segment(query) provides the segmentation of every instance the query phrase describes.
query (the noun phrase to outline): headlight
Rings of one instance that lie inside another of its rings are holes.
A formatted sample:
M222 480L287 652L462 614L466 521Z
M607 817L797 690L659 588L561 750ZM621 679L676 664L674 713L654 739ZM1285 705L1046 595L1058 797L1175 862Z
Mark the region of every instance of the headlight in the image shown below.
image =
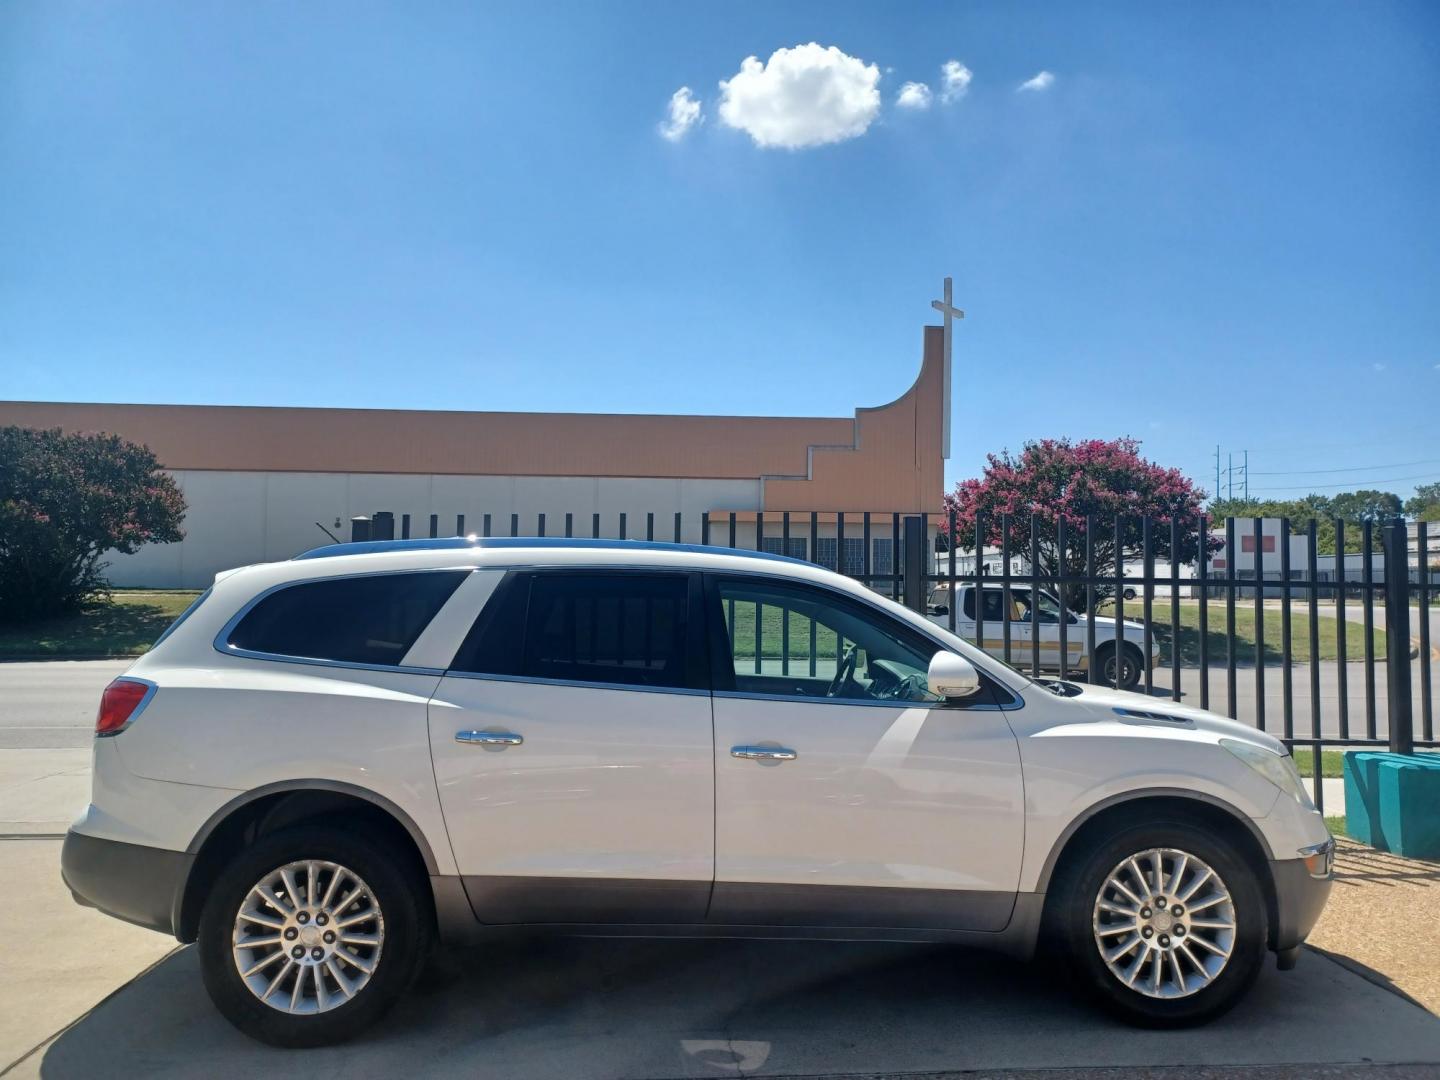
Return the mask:
M1293 758L1288 755L1282 756L1247 743L1222 738L1218 744L1283 791L1291 796L1304 807L1314 811L1314 805L1304 786Z

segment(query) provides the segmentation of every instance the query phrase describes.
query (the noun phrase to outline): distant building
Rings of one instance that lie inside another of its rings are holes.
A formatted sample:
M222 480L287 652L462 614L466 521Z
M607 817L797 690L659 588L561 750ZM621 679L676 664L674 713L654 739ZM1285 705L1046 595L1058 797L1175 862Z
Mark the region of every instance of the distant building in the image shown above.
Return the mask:
M859 573L867 551L861 513L872 514L868 538L872 574L896 572L896 514L927 514L932 541L941 510L948 387L941 327L925 327L921 373L909 390L890 403L843 418L615 415L29 402L0 402L0 425L112 433L149 446L180 485L188 504L184 541L111 557L110 578L118 586L205 587L222 568L286 558L330 541L322 527L346 540L351 518L393 512L396 535L537 534L564 535L567 514L575 536L599 535L617 537L624 514L626 536L673 540L675 515L680 514L682 541L699 542L708 516L711 543L729 543L731 513L735 514L735 544L755 547L757 520L763 514L766 548ZM791 513L790 539L782 537L782 514ZM842 550L835 513L846 513Z

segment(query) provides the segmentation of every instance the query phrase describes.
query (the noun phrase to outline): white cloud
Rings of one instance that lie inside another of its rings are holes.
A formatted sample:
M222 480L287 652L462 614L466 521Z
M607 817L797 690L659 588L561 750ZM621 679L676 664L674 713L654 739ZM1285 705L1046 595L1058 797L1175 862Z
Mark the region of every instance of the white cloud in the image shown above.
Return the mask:
M1386 370L1388 365L1383 362L1373 362L1371 365L1372 370L1378 373Z
M863 135L880 111L879 67L848 55L833 46L826 48L814 42L776 50L765 64L753 56L747 57L734 77L720 82L719 116L725 125L747 132L758 146L796 149L837 142Z
M946 61L942 66L940 83L942 103L950 103L964 96L972 79L972 72L963 64L954 59Z
M908 109L921 110L927 109L931 104L933 95L929 86L923 83L907 82L901 88L896 99L897 106Z
M1042 70L1032 78L1021 83L1016 92L1039 92L1048 89L1054 82L1055 76L1047 70Z
M692 127L703 121L701 102L694 98L689 86L683 86L672 95L667 108L667 119L658 125L660 135L670 141L678 141L684 137Z

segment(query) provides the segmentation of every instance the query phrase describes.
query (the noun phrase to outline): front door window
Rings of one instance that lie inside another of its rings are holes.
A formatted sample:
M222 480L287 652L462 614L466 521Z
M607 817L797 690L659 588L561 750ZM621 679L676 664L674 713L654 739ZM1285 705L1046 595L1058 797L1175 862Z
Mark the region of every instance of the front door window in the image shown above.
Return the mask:
M933 702L940 700L926 689L926 673L937 646L885 615L827 590L756 580L721 580L718 591L725 630L724 661L716 677L716 688L782 696L854 701Z

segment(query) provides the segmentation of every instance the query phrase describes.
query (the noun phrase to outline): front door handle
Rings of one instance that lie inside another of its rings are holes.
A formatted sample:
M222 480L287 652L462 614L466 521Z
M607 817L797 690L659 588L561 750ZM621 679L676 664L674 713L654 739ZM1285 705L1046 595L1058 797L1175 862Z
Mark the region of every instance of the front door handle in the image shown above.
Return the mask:
M461 743L504 748L505 747L522 745L524 741L521 735L510 732L500 732L469 730L456 731L455 741Z
M761 760L786 761L795 760L798 756L795 750L782 747L751 745L738 745L732 747L730 752L732 757L750 760Z

